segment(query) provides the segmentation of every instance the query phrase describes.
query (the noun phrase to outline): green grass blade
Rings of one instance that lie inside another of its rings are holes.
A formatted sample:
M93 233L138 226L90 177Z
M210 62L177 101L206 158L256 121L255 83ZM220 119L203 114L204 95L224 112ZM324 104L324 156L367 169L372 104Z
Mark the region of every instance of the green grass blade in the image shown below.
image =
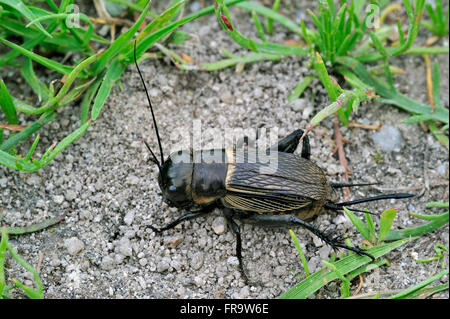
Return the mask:
M83 124L87 122L89 118L89 111L91 104L92 101L96 95L98 89L101 84L103 79L99 78L92 84L91 84L85 93L83 100L81 104L81 124Z
M13 102L13 100L3 80L4 79L0 79L0 107L9 123L14 125L18 124L18 120L15 106Z
M269 17L267 17L266 25L266 29L268 34L271 35L273 34L273 19L272 19ZM280 0L275 0L272 9L272 11L276 13L278 10L280 4Z
M49 92L47 88L40 80L36 75L33 69L32 61L29 57L25 57L23 66L21 69L21 73L23 77L36 94L38 97L39 101L46 100L48 97Z
M375 243L376 241L376 234L374 225L373 220L371 214L367 213L365 213L365 218L367 226L369 233L369 240L371 243Z
M322 58L320 54L316 52L313 58L313 65L319 79L322 83L327 91L331 102L335 102L338 96L338 93L336 87L332 82L330 79L329 75Z
M442 277L448 274L449 273L449 269L447 269L425 280L420 283L401 292L389 298L390 299L404 299L408 298L419 291L420 290L425 287Z
M438 107L443 107L441 102L440 91L440 77L439 68L439 64L437 61L433 64L432 79L432 94L435 106Z
M56 224L60 222L64 219L65 215L66 214L62 214L62 215L47 219L39 223L24 227L7 227L7 231L9 235L21 235L25 234L39 231L47 228Z
M436 107L433 113L431 111L431 107L427 105L414 100L400 93L396 90L392 90L387 83L380 80L372 76L360 62L355 59L348 57L338 57L337 59L338 63L344 65L357 75L359 79L363 81L367 85L374 88L377 94L382 97L379 101L397 106L400 108L417 115L422 115L427 114L431 116L433 120L439 121L448 125L449 119L449 112L447 108L441 107Z
M391 231L386 235L385 241L390 241L397 240L403 238L407 238L415 236L421 236L428 233L433 231L449 223L449 211L438 216L433 220L425 224L415 227L406 229L396 230Z
M29 152L27 154L24 158L25 163L26 162L30 160L32 156L39 141L40 137L40 135L38 134L35 139L35 140L30 148Z
M288 97L288 101L290 102L300 97L304 90L311 84L314 79L314 75L310 75L305 77L294 87L293 91Z
M156 31L138 42L136 49L136 55L138 59L141 55L153 45L167 35L182 25L193 20L197 18L195 15L191 17L187 17L181 20L172 23ZM126 63L132 63L134 54L133 50L130 46L130 50L125 53L126 57Z
M72 143L82 135L84 134L84 133L89 127L92 122L91 120L80 126L80 127L60 141L45 158L44 160L41 160L40 164L43 166L47 165L51 160L69 145Z
M387 209L381 214L380 219L380 225L378 237L378 243L382 242L386 237L389 232L398 209Z
M23 287L18 286L21 288L27 293L30 298L38 298L40 299L44 296L42 295L43 289L42 283L39 276L39 275L34 267L29 264L16 253L13 248L10 244L7 244L7 248L13 258L24 268L33 274L34 278L37 288L37 290L27 287L23 286Z
M358 230L365 239L370 241L370 232L369 230L362 220L360 219L352 212L345 207L343 207L346 214L349 218L353 224Z
M97 93L91 113L91 117L94 121L98 117L109 95L112 88L119 79L125 69L126 66L118 60L116 58L111 65L107 70Z
M255 3L246 1L235 5L238 7L249 11L253 11L270 19L280 24L289 30L300 35L301 33L301 29L298 24L281 14L276 12L271 9ZM226 3L227 6L230 6L230 4Z
M449 208L449 203L448 201L446 202L428 202L425 207L428 208L440 207L445 208Z
M32 20L36 19L36 17L24 3L20 0L0 0L0 4L3 4L9 6L13 8L19 12L26 18L31 21ZM52 35L48 32L45 29L40 23L37 23L36 25L39 31L46 36L52 39Z
M5 226L2 226L0 230L1 231L0 252L0 299L3 295L3 292L6 284L5 280L4 269L6 250L7 240L8 238L7 231Z
M310 274L307 263L306 258L301 248L297 238L292 230L290 228L289 232L293 241L294 241L295 246L299 255L305 272L305 276L308 277Z
M279 297L282 299L304 299L315 292L328 283L338 278L338 277L334 271L329 271L326 269L321 269L303 280L288 291ZM360 256L356 254L352 254L334 263L334 264L341 274L344 275L366 264L370 261L370 258L366 256ZM382 245L365 250L376 258L380 257L410 241L416 238L412 238L410 239L405 239Z
M6 140L0 147L0 151L9 151L13 147L30 136L37 131L44 125L48 123L56 117L56 112L52 112L48 114L45 114L38 120L29 125L24 129L18 133Z
M120 36L113 42L109 48L105 50L101 56L92 67L91 70L94 75L99 74L114 57L127 45L138 30L140 26L144 20L148 11L150 5L150 1L145 7L138 19L131 28Z
M39 34L37 37L26 40L21 46L22 48L26 50L30 50L37 45L41 43L44 39L49 39L43 34ZM8 63L14 59L21 54L21 52L13 49L9 52L1 57L0 60L0 66L2 66ZM58 23L54 22L48 26L46 30L51 33L52 32L60 25Z
M261 40L263 43L266 42L266 39L263 28L259 19L255 11L253 9L252 14L253 21L257 30L258 35Z
M21 53L26 56L38 63L50 69L58 72L62 74L69 74L73 69L73 68L44 57L34 53L26 49L24 45L20 46L7 40L0 38L0 42L10 47L14 50Z

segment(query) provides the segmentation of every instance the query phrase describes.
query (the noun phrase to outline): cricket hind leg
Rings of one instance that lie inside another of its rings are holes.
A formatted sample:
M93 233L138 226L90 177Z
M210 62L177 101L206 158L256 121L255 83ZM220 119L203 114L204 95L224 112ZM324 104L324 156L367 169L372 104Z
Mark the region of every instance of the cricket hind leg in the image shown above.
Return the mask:
M374 256L357 247L353 247L345 245L342 241L342 236L332 236L328 233L326 233L314 225L308 222L301 219L294 215L284 215L262 214L257 214L247 217L245 222L257 223L262 225L271 226L284 226L288 225L297 226L301 226L307 229L328 244L334 248L341 248L352 251L359 255L364 255L368 257L373 261L376 260Z

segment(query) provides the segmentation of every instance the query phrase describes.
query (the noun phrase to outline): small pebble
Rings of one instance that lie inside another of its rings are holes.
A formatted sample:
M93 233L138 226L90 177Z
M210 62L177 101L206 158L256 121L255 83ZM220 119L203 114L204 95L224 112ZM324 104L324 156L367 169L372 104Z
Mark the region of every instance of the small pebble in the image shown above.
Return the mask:
M68 201L73 201L77 196L76 192L73 190L67 190L65 194L65 199Z
M54 196L53 197L53 201L57 204L59 205L63 203L64 201L64 196L60 195L56 195Z
M373 133L370 137L379 148L386 152L396 151L400 151L401 148L404 143L404 140L398 128L386 124L377 132Z
M177 235L173 236L168 236L164 238L164 242L167 247L170 248L175 248L180 245L183 241L184 240L184 236L182 235Z
M233 256L232 256L227 259L227 263L233 265L239 265L239 262L237 257Z
M215 219L212 224L213 231L218 235L223 234L225 231L226 223L225 218L220 216Z
M190 265L194 270L198 270L202 267L204 259L204 257L202 253L200 252L198 252L194 254L190 261Z
M75 255L79 253L80 251L84 249L84 243L76 237L72 237L70 238L65 240L65 246L67 249L70 255Z
M125 237L121 239L119 245L119 251L121 255L126 256L132 256L132 249L130 240L127 238Z
M170 266L170 259L166 258L164 258L159 262L158 263L156 267L156 271L160 273L161 273L168 270Z
M124 217L124 223L129 226L133 223L134 217L134 211L129 211L129 213L128 211Z

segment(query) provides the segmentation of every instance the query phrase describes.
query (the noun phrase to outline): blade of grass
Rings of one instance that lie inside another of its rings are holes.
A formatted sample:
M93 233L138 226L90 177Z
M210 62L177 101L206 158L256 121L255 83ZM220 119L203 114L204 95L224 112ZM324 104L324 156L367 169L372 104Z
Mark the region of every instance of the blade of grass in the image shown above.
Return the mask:
M102 82L103 78L99 77L93 84L91 84L85 93L81 105L81 124L83 124L87 122L89 118L89 112L92 100L93 100L97 93L98 89Z
M288 97L288 101L290 102L300 97L304 90L311 84L314 79L314 75L310 75L305 77L294 87L293 91Z
M91 117L94 121L98 117L109 95L112 88L115 84L120 78L125 69L126 65L122 63L117 59L112 62L112 64L108 68L103 79L96 96L94 102L91 113Z
M7 231L5 226L2 226L0 230L1 231L0 252L0 299L3 295L3 294L5 286L5 280L4 269L6 250L7 240L8 238Z
M267 17L266 24L266 29L268 34L271 35L273 34L273 19L269 17ZM278 10L280 4L280 0L275 0L273 5L272 7L272 11L276 13Z
M27 154L24 158L24 162L28 162L31 158L39 141L40 137L40 135L38 134L35 139L35 140L30 148L29 152Z
M82 135L88 129L92 122L92 120L89 120L89 121L80 126L80 127L67 136L56 145L52 150L49 155L45 157L45 159L40 161L40 163L41 167L42 167L46 165L64 149L69 145L72 143Z
M31 21L32 20L36 19L36 17L29 9L21 0L0 0L0 4L3 4L9 6L13 8L19 12L26 18ZM36 26L41 33L50 38L52 38L52 35L48 32L45 29L40 23L37 23Z
M322 259L322 263L329 269L335 273L338 278L342 281L341 292L341 297L344 298L348 298L350 295L350 283L348 279L341 273L333 263L328 262Z
M37 45L47 38L45 35L41 34L39 36L26 40L21 46L22 48L26 50L30 50ZM13 49L9 52L1 57L0 60L0 66L2 66L8 63L14 59L21 54L21 52ZM51 33L52 32L60 25L56 22L55 22L49 25L46 30Z
M327 271L327 269L321 269L303 280L278 298L285 299L303 299L309 296L328 283L338 278L338 277L334 271ZM361 267L369 262L370 258L366 256L360 256L353 254L334 263L334 264L341 274L345 275L350 272ZM370 248L366 252L371 254L376 258L383 256L392 250L401 246L408 242L409 242L417 238L412 238L410 239L405 239L382 245Z
M300 258L304 269L305 271L305 275L307 278L310 274L307 263L306 258L301 248L297 238L292 230L290 228L289 232L293 240L298 253L299 253Z
M148 11L151 1L149 1L145 7L141 14L137 20L131 28L120 36L112 43L108 49L106 49L102 55L91 68L91 70L94 75L98 75L115 56L127 45L138 30L140 26L144 20Z
M441 107L436 107L435 112L431 113L431 109L429 105L424 104L414 100L400 93L394 88L389 87L387 83L380 80L372 76L361 63L354 59L349 57L338 57L336 61L352 70L365 84L374 88L377 94L382 97L380 101L388 104L392 104L411 113L418 115L430 115L432 119L447 124L449 120L449 114L448 109Z
M266 18L276 22L282 25L289 30L300 35L301 35L301 29L298 24L291 20L285 16L271 9L258 4L253 2L245 1L247 2L238 3L236 6L251 12L253 11L257 13L266 17ZM226 7L231 5L229 3L225 2Z
M345 207L343 207L346 214L349 218L350 220L353 224L358 230L361 234L366 240L370 241L370 232L369 230L362 220L360 219L352 212Z
M376 234L374 225L372 217L369 213L365 213L365 218L367 226L369 233L369 240L371 243L375 243L376 241Z
M24 227L7 227L7 231L9 235L21 235L25 234L39 231L47 228L56 224L60 222L64 219L66 214L65 213L56 217L50 218L39 223Z
M448 274L449 273L449 269L447 269L425 280L420 283L409 288L404 290L401 292L389 298L390 299L404 299L408 298L412 295L419 291L421 289L427 286L442 277Z
M18 285L21 288L27 293L30 298L37 298L42 299L43 295L43 287L39 275L34 267L33 267L29 264L16 253L12 246L8 243L7 248L13 258L24 268L33 274L33 275L37 288L36 290L34 289L23 286ZM15 281L16 285L17 285L17 282Z
M378 244L384 240L389 232L398 209L387 209L381 214L380 219L380 224L378 237L377 242Z
M263 28L259 19L255 11L252 11L252 15L253 21L257 30L258 35L261 40L263 43L267 41L265 36Z
M24 57L24 62L23 66L21 70L22 77L26 80L30 87L31 87L38 97L39 101L46 100L48 97L49 92L47 88L39 79L36 75L33 69L32 61L29 57Z
M24 140L40 129L44 125L48 123L53 120L56 116L56 112L51 112L42 115L40 119L34 122L29 125L23 130L15 135L6 140L0 147L0 151L7 151L11 148L15 146L20 142Z
M21 46L15 44L5 39L0 38L0 42L10 47L16 51L21 53L36 62L50 69L65 75L70 73L73 69L73 68L44 57L34 53L26 49L23 45Z
M3 80L4 79L0 79L0 107L9 123L14 125L18 124L18 120L16 110L11 96Z
M449 212L447 212L435 217L437 218L425 224L412 228L397 230L390 231L386 236L385 241L390 241L397 240L403 238L408 238L412 236L420 236L435 230L449 223Z

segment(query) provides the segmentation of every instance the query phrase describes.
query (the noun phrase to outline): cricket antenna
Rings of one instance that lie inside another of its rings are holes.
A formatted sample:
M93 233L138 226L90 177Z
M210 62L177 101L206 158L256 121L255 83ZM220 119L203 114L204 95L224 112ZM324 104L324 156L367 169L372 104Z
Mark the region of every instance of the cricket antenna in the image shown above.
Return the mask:
M397 193L393 194L387 194L371 197L367 197L362 199L351 201L337 203L334 205L341 206L347 206L373 201L388 199L396 199L409 198L414 196L413 194Z
M145 82L138 65L136 55L136 41L135 39L134 46L134 61L140 77L145 90L149 106L152 116L156 133L160 151L161 158L161 162L159 162L154 153L146 142L144 142L153 157L153 162L156 163L160 171L161 171L161 167L164 163L164 158L161 141L154 113L149 95Z
M338 211L342 210L342 207L347 206L374 201L389 199L398 199L409 198L414 196L413 194L397 193L393 194L385 194L377 196L369 197L364 198L356 200L337 203L335 203L330 201L325 203L324 206L325 208L333 210ZM374 214L372 213L364 210L360 210L346 207L351 211L360 212L366 212L370 214Z

